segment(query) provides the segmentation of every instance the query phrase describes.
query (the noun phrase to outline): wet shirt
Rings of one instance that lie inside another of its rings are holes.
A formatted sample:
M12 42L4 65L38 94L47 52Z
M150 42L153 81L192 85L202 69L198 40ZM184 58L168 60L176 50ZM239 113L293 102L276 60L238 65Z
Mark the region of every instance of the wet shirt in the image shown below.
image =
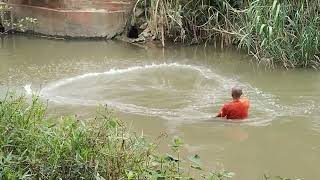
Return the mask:
M218 117L224 117L228 119L244 119L248 117L249 102L246 98L242 98L244 99L234 100L231 102L224 105L221 110L217 116Z

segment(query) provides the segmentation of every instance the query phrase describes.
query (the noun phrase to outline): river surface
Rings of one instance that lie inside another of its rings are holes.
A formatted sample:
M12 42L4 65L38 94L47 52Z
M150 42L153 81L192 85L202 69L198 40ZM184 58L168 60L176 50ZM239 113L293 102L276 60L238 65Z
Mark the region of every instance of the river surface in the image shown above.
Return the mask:
M199 154L205 166L211 169L226 169L236 173L234 179L245 180L262 179L263 173L313 180L320 179L320 75L318 71L298 69L296 70L270 69L251 61L249 57L233 49L216 50L212 47L194 46L163 49L153 48L146 49L117 41L60 41L16 36L3 39L0 47L0 94L4 95L9 88L24 94L39 93L43 100L49 99L49 111L51 115L74 114L84 118L93 114L98 104L105 104L114 109L121 119L134 127L135 131L142 133L151 138L155 138L164 132L168 134L167 143L174 136L180 136L184 141L186 154ZM224 102L230 101L230 89L234 86L240 86L251 102L250 117L246 122L236 123L222 121L213 117ZM166 151L168 145L162 145L161 150Z

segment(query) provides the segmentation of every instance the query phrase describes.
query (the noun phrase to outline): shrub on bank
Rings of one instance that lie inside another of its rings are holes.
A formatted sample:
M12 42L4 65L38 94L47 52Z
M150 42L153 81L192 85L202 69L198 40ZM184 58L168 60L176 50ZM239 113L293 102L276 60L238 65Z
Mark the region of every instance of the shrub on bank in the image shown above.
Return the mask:
M34 97L31 103L27 103L25 97L8 96L0 102L0 179L115 179L191 179L189 171L191 168L201 170L198 155L189 158L189 163L185 164L179 157L179 150L182 145L182 141L176 137L171 145L173 155L165 154L157 154L157 144L148 142L144 137L130 132L126 128L123 123L116 118L107 110L103 108L98 111L96 116L92 120L80 121L73 117L62 117L59 119L48 119L46 116L46 106L39 101L38 97ZM231 174L223 171L211 173L203 178L220 180L231 176Z

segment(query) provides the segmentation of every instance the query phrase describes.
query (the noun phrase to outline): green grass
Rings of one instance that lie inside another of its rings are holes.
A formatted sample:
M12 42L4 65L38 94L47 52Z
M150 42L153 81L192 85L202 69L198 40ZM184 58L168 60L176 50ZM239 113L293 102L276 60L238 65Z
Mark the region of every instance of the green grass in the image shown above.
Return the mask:
M158 144L147 141L144 136L131 132L120 120L113 116L111 112L105 108L101 108L97 111L97 115L90 120L79 120L74 117L69 116L53 119L47 118L46 111L46 106L35 96L30 104L24 97L13 96L8 94L5 99L1 100L0 107L0 179L115 179L192 179L191 174L198 176L204 172L200 164L199 156L195 155L186 160L181 159L180 150L183 145L182 141L175 137L171 145L171 154L162 154L157 152ZM218 171L203 175L203 178L218 180L229 178L232 174L222 171Z

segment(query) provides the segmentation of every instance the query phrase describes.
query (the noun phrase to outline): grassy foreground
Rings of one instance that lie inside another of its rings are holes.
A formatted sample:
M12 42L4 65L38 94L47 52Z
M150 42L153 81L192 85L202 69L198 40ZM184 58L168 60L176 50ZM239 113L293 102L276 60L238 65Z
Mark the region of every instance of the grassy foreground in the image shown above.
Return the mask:
M113 180L124 179L193 179L190 174L190 170L194 169L200 178L201 169L199 156L195 155L184 161L180 159L179 150L182 145L182 141L178 138L174 139L171 145L173 155L167 154L159 154L157 151L157 144L148 142L145 138L134 133L130 133L123 124L108 111L103 108L99 110L93 120L84 121L80 121L73 117L61 117L61 119L50 119L46 118L46 106L35 96L31 103L27 103L26 99L23 97L12 96L8 95L0 104L0 179L109 179ZM233 175L222 170L221 172L213 172L203 176L203 178L215 180L225 179Z
M82 121L78 120L74 117L63 117L55 119L48 119L46 115L46 106L40 101L38 97L34 97L29 104L25 97L8 95L0 101L0 179L74 179L119 180L124 179L128 180L145 179L157 180L174 179L195 179L222 180L232 178L234 174L223 170L209 172L201 166L200 156L196 155L190 156L186 159L181 158L180 150L183 145L182 139L175 137L170 145L171 149L171 153L162 154L157 151L158 143L149 142L145 137L129 131L121 121L112 115L110 111L104 108L100 108L97 112L96 116L91 120ZM260 179L265 180L294 180L289 178L275 177L265 175Z

